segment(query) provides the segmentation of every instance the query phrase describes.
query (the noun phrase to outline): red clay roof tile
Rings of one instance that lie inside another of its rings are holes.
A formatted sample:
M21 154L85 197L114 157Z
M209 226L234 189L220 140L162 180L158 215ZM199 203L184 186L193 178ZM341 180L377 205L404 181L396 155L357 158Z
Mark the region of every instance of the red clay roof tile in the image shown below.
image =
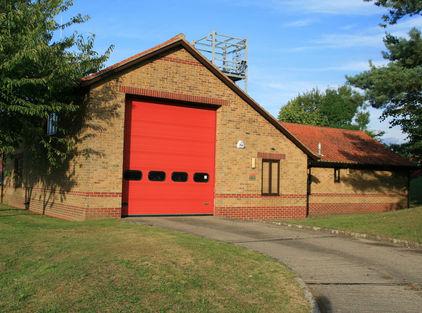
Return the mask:
M382 144L371 137L363 131L342 129L299 124L282 122L281 123L284 127L296 137L299 141L316 154L318 154L318 144L321 143L321 151L320 162L375 165L398 166L413 166L413 163L390 150Z

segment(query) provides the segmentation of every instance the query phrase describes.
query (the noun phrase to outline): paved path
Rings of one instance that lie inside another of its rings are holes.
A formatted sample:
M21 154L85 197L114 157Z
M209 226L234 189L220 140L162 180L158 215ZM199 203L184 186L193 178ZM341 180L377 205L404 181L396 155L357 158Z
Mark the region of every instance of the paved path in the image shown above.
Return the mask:
M133 222L138 222L186 232L218 240L234 243L269 255L288 265L294 271L308 284L318 303L322 312L363 313L403 313L407 312L422 313L422 250L408 249L368 240L357 240L339 237L321 232L292 229L287 227L268 224L225 220L213 217L147 217L126 220Z

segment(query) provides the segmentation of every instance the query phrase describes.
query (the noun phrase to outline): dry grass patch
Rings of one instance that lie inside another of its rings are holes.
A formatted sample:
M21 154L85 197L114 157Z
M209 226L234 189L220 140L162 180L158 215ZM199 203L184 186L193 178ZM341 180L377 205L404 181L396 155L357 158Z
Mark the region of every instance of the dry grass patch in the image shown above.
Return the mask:
M122 223L118 221L68 222L2 207L0 214L0 312L204 312L307 312L309 308L301 290L293 276L284 266L265 256L237 246L139 224Z

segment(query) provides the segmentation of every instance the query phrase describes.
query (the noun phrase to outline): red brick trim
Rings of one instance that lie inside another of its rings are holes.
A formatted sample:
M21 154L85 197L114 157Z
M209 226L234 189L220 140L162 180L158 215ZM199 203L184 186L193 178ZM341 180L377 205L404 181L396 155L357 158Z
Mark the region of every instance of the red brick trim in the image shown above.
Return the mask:
M119 91L127 94L158 98L195 103L215 105L219 106L228 104L228 101L224 99L213 98L200 96L196 96L184 94L154 90L149 89L139 88L128 86L120 86Z
M195 60L195 61L190 60L186 60L178 58L167 56L160 58L155 61L166 61L176 63L191 65L196 66L202 66L202 64Z
M285 154L275 153L270 153L258 152L257 155L258 158L274 160L280 160L285 159Z
M402 207L399 203L344 203L311 203L309 213L310 216L326 215L333 214L339 214L362 213L369 213L390 211L398 209Z
M90 208L57 202L53 202L45 204L40 200L33 198L30 203L30 211L39 214L44 214L51 217L60 218L68 220L79 220L109 218L121 218L121 208Z
M288 209L288 208L292 209L299 208L303 208L303 206L219 206L215 208L218 209Z
M306 198L306 194L287 194L276 196L264 196L261 194L215 194L215 198L267 198L271 199L276 198Z
M403 197L408 196L405 194L396 194L390 193L386 194L382 193L368 193L364 194L346 193L313 193L309 196L324 197L396 197L398 196Z
M109 217L116 218L120 218L121 216L121 208L86 208L85 211L85 219L102 218Z
M116 192L86 192L72 191L74 192L70 192L67 194L75 195L79 195L89 197L100 197L105 198L109 197L114 198L120 198L122 197L122 193Z
M81 221L85 219L85 208L78 206L56 202L51 202L46 204L41 200L35 198L31 198L29 210L35 213L40 214L44 214L47 216L69 220L76 220Z
M306 206L279 206L275 207L267 206L257 206L243 207L234 206L230 207L215 207L215 216L223 216L229 218L240 219L259 220L274 219L297 218L306 218Z
M62 191L58 190L57 193L59 194L63 194L79 196L90 197L95 197L110 198L108 197L115 198L121 198L123 193L119 192L93 192L75 191L77 190L69 191ZM43 191L46 189L35 187L34 186L33 190L39 191Z

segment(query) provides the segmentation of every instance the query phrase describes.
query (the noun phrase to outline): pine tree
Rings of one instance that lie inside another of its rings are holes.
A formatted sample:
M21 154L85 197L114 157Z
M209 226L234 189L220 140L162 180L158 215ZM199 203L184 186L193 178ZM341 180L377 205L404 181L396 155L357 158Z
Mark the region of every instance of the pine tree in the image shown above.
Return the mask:
M385 23L391 24L395 24L402 18L406 16L410 16L417 15L421 14L422 10L422 0L363 0L369 2L374 2L374 4L380 7L388 8L388 14L383 15L383 19ZM384 28L387 24L383 24Z
M371 65L370 70L364 72L355 76L347 78L350 84L364 90L366 98L373 107L383 109L381 119L389 119L392 126L399 126L404 133L408 135L409 143L406 148L419 160L422 154L422 43L421 32L416 29L412 29L409 33L409 38L399 38L391 35L387 35L384 40L387 51L382 54L389 62L386 66L378 67Z

